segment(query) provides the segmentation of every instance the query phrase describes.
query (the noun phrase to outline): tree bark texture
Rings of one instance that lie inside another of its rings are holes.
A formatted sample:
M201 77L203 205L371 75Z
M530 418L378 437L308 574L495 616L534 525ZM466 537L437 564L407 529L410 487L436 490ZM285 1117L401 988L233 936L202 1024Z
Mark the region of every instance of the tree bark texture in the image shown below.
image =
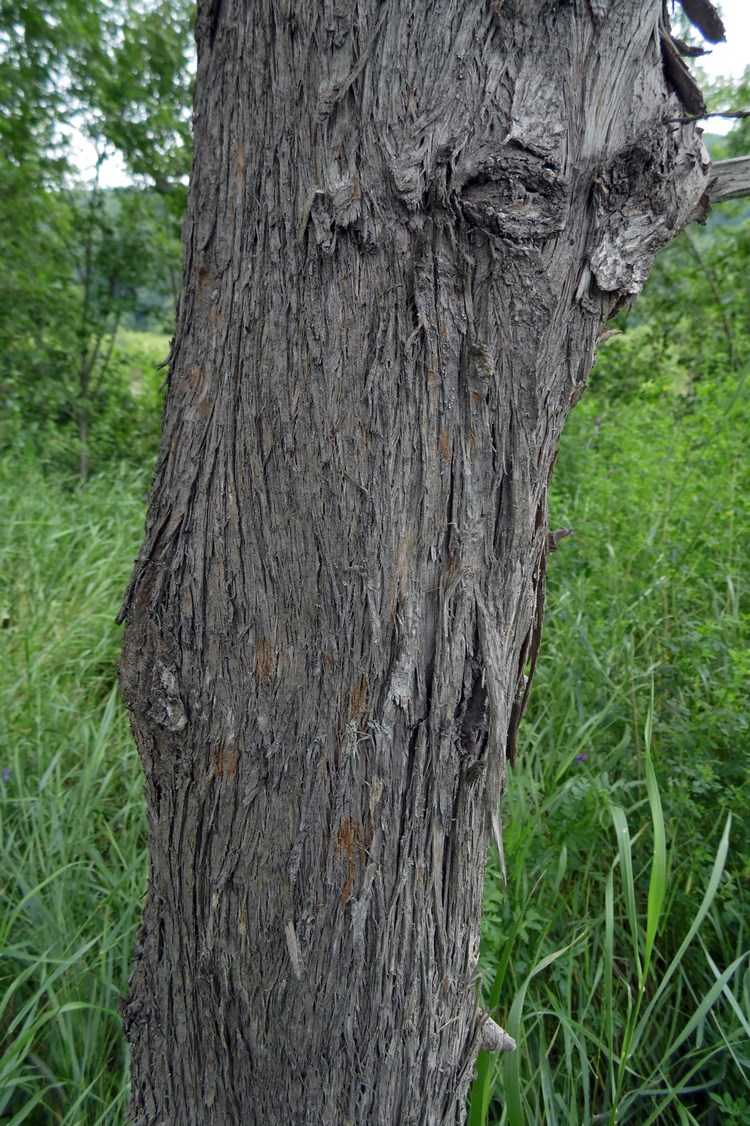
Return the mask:
M134 1057L131 1120L139 1124L459 1124L485 1017L477 1008L476 973L485 853L495 830L505 770L539 637L548 534L547 492L561 428L585 384L603 322L638 293L657 249L699 211L710 168L694 122L685 122L664 62L662 4L653 0L292 0L203 0L199 3L194 165L185 234L184 275L159 455L145 539L123 609L127 623L121 676L146 777L151 853L150 882L124 1021Z

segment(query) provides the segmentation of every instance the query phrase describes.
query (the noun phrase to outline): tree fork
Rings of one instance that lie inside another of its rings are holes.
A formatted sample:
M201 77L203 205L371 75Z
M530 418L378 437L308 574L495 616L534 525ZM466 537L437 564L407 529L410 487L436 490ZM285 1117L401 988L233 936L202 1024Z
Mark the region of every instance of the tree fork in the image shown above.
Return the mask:
M666 19L655 0L584 3L357 0L347 5L299 0L203 0L198 9L194 163L185 229L184 273L159 453L143 545L122 611L126 627L121 679L146 775L151 875L124 1020L133 1055L131 1121L139 1124L460 1123L476 1052L512 1048L510 1038L477 1008L476 977L485 854L497 821L505 764L539 634L548 538L547 491L562 423L583 390L605 320L637 295L658 249L707 206L709 163L693 121L682 122L661 51Z

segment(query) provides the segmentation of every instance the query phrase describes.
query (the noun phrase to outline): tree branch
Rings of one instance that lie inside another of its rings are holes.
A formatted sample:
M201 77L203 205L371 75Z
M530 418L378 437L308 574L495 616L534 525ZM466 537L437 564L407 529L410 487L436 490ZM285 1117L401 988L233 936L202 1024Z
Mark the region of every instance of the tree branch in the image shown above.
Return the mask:
M705 39L712 43L722 42L726 40L726 32L719 12L709 0L680 0L684 12L688 19L701 33Z
M739 111L721 111L702 113L698 113L676 117L665 118L666 123L686 124L695 121L703 121L712 118L741 119L750 118L750 110L743 110Z
M707 192L712 206L725 201L750 195L750 155L718 161L713 164Z

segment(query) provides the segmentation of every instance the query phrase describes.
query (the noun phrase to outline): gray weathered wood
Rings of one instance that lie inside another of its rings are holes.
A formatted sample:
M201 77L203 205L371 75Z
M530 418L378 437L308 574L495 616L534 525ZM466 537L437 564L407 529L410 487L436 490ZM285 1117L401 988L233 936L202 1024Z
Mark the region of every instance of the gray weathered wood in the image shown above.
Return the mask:
M127 622L121 678L146 776L152 862L125 1019L133 1057L132 1122L169 1125L459 1123L477 1049L511 1047L477 1009L475 988L485 852L498 823L509 729L514 731L539 636L548 540L547 492L563 422L585 386L602 326L643 284L657 249L704 207L710 165L694 123L668 122L683 111L666 82L660 38L661 0L409 0L204 0L199 4L194 163L186 225L184 274L161 444L143 548L122 610Z
M713 164L707 191L711 204L714 205L725 201L750 195L750 156L744 156L719 161Z

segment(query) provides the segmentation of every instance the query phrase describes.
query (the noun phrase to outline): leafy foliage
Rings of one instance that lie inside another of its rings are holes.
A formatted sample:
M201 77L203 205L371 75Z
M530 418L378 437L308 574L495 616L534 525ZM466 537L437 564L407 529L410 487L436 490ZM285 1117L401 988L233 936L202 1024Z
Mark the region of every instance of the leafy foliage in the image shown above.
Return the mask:
M122 397L110 365L117 326L129 317L152 329L172 323L180 256L178 230L185 199L184 180L190 157L189 116L190 84L189 5L99 1L94 6L78 2L18 4L10 0L0 7L0 223L5 234L0 246L0 395L8 416L16 422L15 442L31 440L48 429L59 439L67 428L65 465L75 452L82 477L90 470L93 422L102 430L102 416ZM70 136L73 126L90 138L100 155L94 184L76 187L70 161ZM141 183L120 192L103 192L97 179L103 160L115 147Z
M98 0L93 5L77 0L2 0L0 7L0 126L5 144L2 149L13 165L21 168L31 155L42 161L53 178L66 168L68 162L60 159L71 124L81 128L98 147L110 145L122 154L133 174L147 177L162 190L179 185L189 168L192 45L190 40L193 4L183 0L171 4L161 0Z
M6 374L2 385L2 410L0 414L0 449L10 456L24 458L32 456L38 466L65 481L80 470L80 446L77 427L82 403L95 421L88 435L86 450L88 461L95 472L122 462L147 467L153 463L158 438L161 410L163 375L157 368L168 356L169 340L167 335L119 330L106 344L105 369L100 369L83 399L67 382L50 377L28 382L28 370L20 367Z

